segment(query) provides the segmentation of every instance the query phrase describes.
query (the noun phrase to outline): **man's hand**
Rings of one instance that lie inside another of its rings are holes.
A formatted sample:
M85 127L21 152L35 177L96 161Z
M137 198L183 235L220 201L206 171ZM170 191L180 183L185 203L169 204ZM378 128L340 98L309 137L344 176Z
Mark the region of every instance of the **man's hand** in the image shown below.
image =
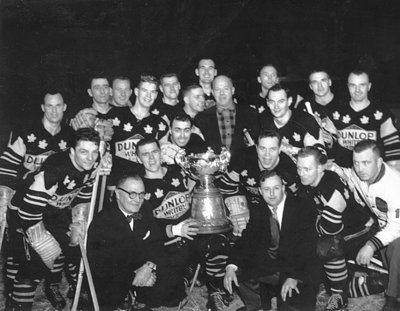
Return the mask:
M282 286L281 291L281 296L283 301L285 302L286 300L287 295L289 294L289 298L293 297L292 296L292 291L295 290L298 294L300 293L297 287L298 283L298 280L290 278L287 278Z
M134 279L132 283L133 286L141 287L154 285L155 281L155 275L153 275L152 270L146 263L139 268L135 271L136 274Z
M198 223L193 219L187 219L174 226L173 225L171 229L174 236L180 236L186 238L190 240L194 240L192 236L196 236L199 229L198 228Z
M231 294L232 294L232 281L238 288L239 286L235 270L235 268L231 266L227 266L224 278L224 286L227 291Z
M356 260L357 264L364 266L368 266L370 263L371 258L373 257L374 251L375 251L373 247L367 243L367 244L362 247L359 251L357 255Z

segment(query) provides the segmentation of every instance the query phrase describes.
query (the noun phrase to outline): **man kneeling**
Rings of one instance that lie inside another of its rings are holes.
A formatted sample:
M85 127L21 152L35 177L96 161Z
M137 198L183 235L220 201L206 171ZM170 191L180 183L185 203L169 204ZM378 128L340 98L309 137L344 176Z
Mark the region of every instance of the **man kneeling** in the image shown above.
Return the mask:
M242 236L235 245L228 263L224 280L224 285L227 290L232 293L232 282L239 287L239 292L247 310L271 309L271 298L277 295L274 291L282 285L278 299L278 305L282 310L290 304L290 310L307 310L315 305L315 299L320 281L321 269L315 254L315 250L317 238L314 228L316 216L315 208L311 202L296 198L290 192L286 192L282 178L274 171L265 171L261 174L259 191L264 199L255 208L246 229L242 232Z

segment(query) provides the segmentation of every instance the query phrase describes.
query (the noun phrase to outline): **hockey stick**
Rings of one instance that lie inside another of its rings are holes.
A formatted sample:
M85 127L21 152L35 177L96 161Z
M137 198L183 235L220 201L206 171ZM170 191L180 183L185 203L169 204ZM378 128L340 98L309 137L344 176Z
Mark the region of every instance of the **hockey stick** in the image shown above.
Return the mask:
M0 224L1 227L0 232L0 253L2 249L2 244L4 236L5 230L5 228L7 224L6 216L7 206L6 208L3 216L0 217L3 217ZM0 209L0 211L2 214L3 212Z
M190 288L186 298L182 301L179 303L178 310L179 311L187 304L189 300L195 284L197 280L199 272L201 266L202 265L198 264L194 275L192 280Z
M106 188L106 184L107 176L103 174L101 182L101 186L99 200L98 212L101 212L103 208L105 192Z
M95 180L93 186L89 212L85 237L82 246L85 247L87 239L87 230L92 220L94 212L95 206L100 174L99 175L100 170L99 169L96 174ZM83 256L82 252L82 258L80 264L79 272L76 287L74 299L71 311L76 311L78 305L82 282L83 276L84 267ZM96 294L92 294L92 298L95 310L95 311L99 311L99 307ZM94 291L94 285L93 287L93 293ZM92 291L92 288L89 289ZM86 256L86 251L85 254ZM89 274L88 277L89 279Z
M94 284L89 264L85 248L83 244L85 243L80 239L79 244L82 256L82 259L88 280L90 291L92 297L94 308L95 310L99 310L99 306L96 293Z

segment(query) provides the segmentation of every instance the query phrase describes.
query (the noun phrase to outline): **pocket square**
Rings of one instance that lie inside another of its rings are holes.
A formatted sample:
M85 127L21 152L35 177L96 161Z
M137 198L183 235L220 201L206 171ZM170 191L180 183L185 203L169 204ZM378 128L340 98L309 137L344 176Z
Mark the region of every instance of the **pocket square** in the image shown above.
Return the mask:
M149 229L143 238L143 240L147 239L150 235L150 231Z

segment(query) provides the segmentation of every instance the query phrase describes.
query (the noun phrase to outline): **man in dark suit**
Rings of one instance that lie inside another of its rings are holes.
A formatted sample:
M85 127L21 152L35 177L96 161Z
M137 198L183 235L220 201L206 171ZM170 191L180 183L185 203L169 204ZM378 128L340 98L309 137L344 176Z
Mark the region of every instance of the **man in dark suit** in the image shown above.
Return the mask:
M161 240L161 235L152 215L152 209L145 200L145 189L142 179L137 175L124 175L119 179L115 193L115 200L97 216L91 224L88 233L88 257L92 270L96 290L101 310L113 310L118 307L123 310L126 303L125 298L133 285L133 289L137 294L137 300L144 311L150 307L158 307L165 303L171 293L168 288L165 264L166 260Z
M284 310L311 310L315 305L316 294L320 283L320 265L316 257L315 250L317 238L314 227L316 216L315 209L310 202L295 198L290 192L286 192L282 179L275 171L265 171L261 174L259 190L263 198L257 207L241 237L236 243L230 256L224 280L224 287L232 293L232 282L236 285L245 304L245 310L271 309L270 299L275 296L272 291L277 289L281 286L281 294L278 298L278 306Z
M235 89L230 78L226 76L217 76L213 82L213 92L216 102L216 106L210 108L198 114L195 119L195 122L201 131L207 144L218 154L223 146L224 146L234 154L245 146L243 129L247 129L254 140L258 135L259 128L257 115L255 111L245 105L241 105L235 104L233 97Z

